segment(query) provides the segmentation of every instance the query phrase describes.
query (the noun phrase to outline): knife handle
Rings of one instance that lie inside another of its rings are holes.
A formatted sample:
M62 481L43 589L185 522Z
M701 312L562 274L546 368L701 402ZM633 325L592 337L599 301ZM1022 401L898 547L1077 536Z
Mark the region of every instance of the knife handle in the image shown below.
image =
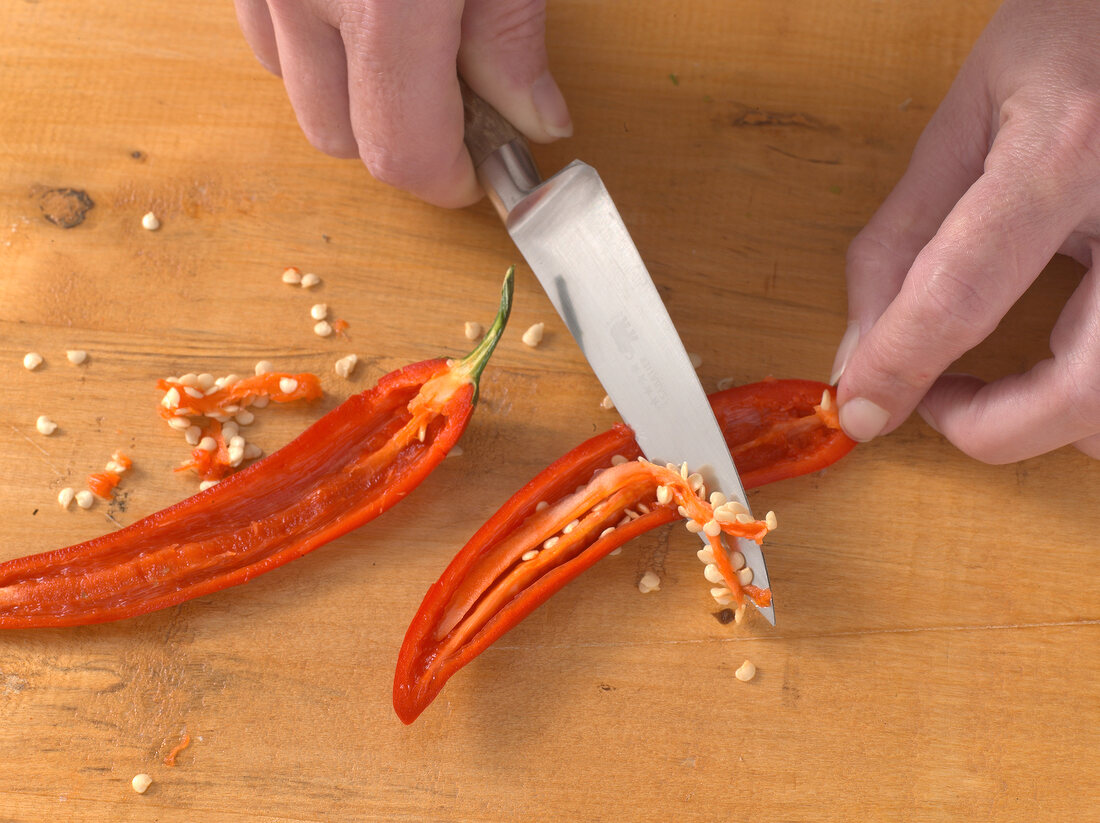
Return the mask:
M521 134L498 112L488 103L480 97L460 78L460 85L463 97L465 130L464 139L474 164L478 179L502 219L506 221L513 208L541 183L541 178L527 143Z

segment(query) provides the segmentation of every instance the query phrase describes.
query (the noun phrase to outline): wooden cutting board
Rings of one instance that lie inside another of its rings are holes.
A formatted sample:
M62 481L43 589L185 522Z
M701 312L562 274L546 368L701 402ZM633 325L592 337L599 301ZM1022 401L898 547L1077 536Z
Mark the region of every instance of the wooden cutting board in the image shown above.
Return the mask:
M280 83L254 62L226 2L77 3L72 0L9 0L0 7L0 263L0 515L6 527L0 560L68 545L132 522L196 491L194 477L173 472L187 446L156 417L156 379L181 372L247 373L258 359L323 376L323 402L262 412L247 435L269 452L392 367L465 350L464 321L489 321L504 268L520 261L513 324L484 378L482 403L461 446L411 498L371 525L254 582L151 615L98 627L0 633L0 819L13 821L1094 820L1100 799L1100 579L1095 572L1100 481L1097 464L1070 450L999 468L968 460L917 419L823 473L755 491L753 507L780 515L769 555L779 624L720 625L695 556L696 540L678 527L648 535L585 574L455 678L413 727L396 720L389 698L397 648L423 593L478 525L537 470L617 418L598 406L603 392L487 205L446 213L373 182L359 163L322 157L301 136ZM549 7L551 58L575 116L576 138L536 150L544 171L580 156L600 169L710 389L720 378L826 377L845 322L844 249L901 175L913 145L996 3L713 0L692 3L560 0ZM960 365L988 378L1018 370L1045 356L1048 328L1082 272L1057 260L988 342ZM135 460L114 504L63 512L54 499L121 448ZM318 301L349 323L347 340L315 337L308 311ZM321 275L312 293L279 282L286 265ZM333 361L353 351L362 361L350 381L334 375ZM535 321L548 325L543 346L529 350L518 338ZM661 591L642 596L635 583L650 568L661 576ZM161 761L186 732L192 741L173 769ZM731 676L745 658L760 668L749 685ZM60 424L48 439L34 430L41 413ZM144 796L129 787L141 771L155 780ZM46 358L34 373L20 363L30 350ZM140 227L149 209L163 222L156 233ZM64 358L75 347L90 353L81 367Z

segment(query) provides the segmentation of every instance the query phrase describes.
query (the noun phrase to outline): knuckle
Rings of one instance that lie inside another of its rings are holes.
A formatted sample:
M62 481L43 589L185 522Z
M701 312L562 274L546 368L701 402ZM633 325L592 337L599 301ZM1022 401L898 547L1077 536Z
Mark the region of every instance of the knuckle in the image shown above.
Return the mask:
M976 281L959 275L948 266L938 264L933 266L922 282L922 286L912 309L914 326L928 330L930 335L939 335L942 340L948 340L969 349L981 342L991 331L999 317L988 294L988 284L981 279Z
M1066 373L1068 388L1068 413L1087 428L1100 428L1100 370L1091 358L1081 357L1070 360L1067 364Z

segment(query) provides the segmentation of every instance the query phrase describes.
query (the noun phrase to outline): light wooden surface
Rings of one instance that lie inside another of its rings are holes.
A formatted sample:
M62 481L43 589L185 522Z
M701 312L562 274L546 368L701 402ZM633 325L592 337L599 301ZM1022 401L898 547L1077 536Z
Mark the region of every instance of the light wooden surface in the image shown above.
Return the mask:
M457 676L412 728L394 717L389 695L397 647L425 589L484 518L541 467L615 418L597 406L603 394L527 267L520 265L513 325L488 371L462 456L448 460L410 499L371 525L257 581L167 611L95 628L0 633L0 819L7 821L1005 820L1094 820L1100 805L1100 576L1096 575L1100 487L1097 465L1071 450L1000 468L969 461L916 419L824 473L755 492L755 506L781 518L768 555L780 623L719 626L687 532L651 533L582 577ZM186 447L155 415L157 377L186 371L247 372L258 359L322 374L327 398L316 406L263 412L249 437L271 451L337 402L401 363L464 351L463 322L490 319L501 273L517 256L488 206L445 213L372 182L359 164L322 157L300 135L280 84L251 58L227 2L78 3L71 0L9 0L0 7L0 517L5 525L0 560L71 544L140 518L193 492L195 480L172 473ZM536 150L544 171L581 156L602 172L709 387L721 377L826 376L845 322L844 249L903 171L913 144L996 3L847 0L554 3L550 7L551 56L576 118L576 138ZM1046 355L1046 332L1081 271L1059 260L965 367L988 377L1019 369ZM116 505L66 513L53 498L122 447L135 459ZM70 187L95 201L82 224L65 230L43 219L42 192ZM348 342L314 337L307 308L319 299L350 324ZM280 284L279 273L291 263L325 278L313 295ZM332 374L335 358L354 350L364 361L349 383ZM185 729L194 741L173 770L160 762ZM524 348L519 333L538 320L549 328L541 349ZM642 597L634 584L648 567L661 573L661 592ZM761 672L746 686L731 674L748 657ZM61 424L50 439L33 430L39 413ZM142 771L156 780L143 797L128 782ZM86 366L65 363L65 348L88 349ZM164 221L155 234L139 227L150 208ZM20 361L32 349L47 359L33 374Z

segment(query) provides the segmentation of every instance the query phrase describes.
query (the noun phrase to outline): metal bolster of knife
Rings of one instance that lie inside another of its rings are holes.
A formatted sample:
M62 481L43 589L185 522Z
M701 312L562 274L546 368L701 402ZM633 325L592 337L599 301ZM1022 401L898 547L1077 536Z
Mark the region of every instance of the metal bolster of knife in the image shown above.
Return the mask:
M506 219L512 208L542 182L526 141L513 126L490 105L471 90L464 81L460 80L464 109L464 139L474 164L479 180L502 219Z
M513 208L542 182L526 142L523 138L517 138L499 148L487 156L476 168L478 178L502 220L506 220Z

